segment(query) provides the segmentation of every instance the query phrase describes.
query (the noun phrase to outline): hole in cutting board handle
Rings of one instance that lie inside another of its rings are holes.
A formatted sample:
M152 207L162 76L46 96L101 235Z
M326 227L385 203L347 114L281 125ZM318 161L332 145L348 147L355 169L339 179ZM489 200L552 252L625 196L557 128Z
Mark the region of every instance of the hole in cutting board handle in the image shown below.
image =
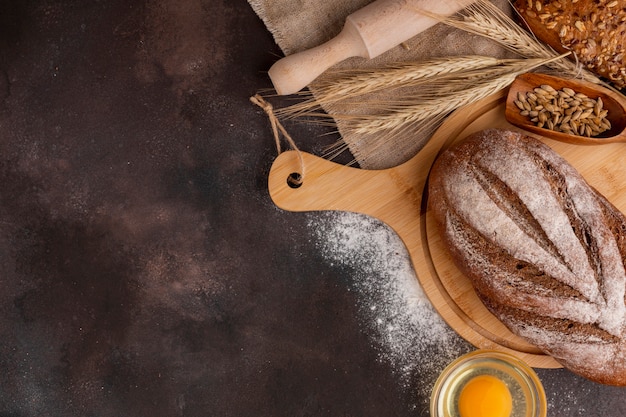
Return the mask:
M302 186L303 182L301 174L296 172L292 172L287 178L287 185L291 188L296 189Z

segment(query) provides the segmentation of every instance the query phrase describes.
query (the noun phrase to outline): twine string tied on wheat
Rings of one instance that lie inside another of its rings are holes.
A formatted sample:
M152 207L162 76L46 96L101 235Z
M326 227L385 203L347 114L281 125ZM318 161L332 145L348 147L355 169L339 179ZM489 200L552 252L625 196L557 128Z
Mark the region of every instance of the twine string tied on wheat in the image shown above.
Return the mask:
M279 155L282 153L281 142L280 136L282 135L289 145L296 153L298 157L300 166L300 171L297 176L292 174L288 179L288 181L293 187L298 187L303 184L305 173L305 168L303 156L292 137L286 130L279 120L274 111L273 106L258 94L250 97L251 102L255 104L265 111L269 119L273 134L277 151Z

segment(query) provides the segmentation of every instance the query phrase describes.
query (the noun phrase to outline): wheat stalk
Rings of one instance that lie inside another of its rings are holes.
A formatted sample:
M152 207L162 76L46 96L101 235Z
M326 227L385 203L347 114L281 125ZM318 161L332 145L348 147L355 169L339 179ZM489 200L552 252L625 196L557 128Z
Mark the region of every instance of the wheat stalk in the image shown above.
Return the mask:
M519 55L529 58L545 58L557 56L557 52L552 48L536 38L531 32L525 30L515 22L499 8L487 0L478 0L466 7L462 12L448 17L442 16L436 16L424 10L424 13L440 19L444 23L458 29L491 39L503 47ZM571 60L556 60L547 64L547 66L562 73L578 76L588 81L605 85L603 81L592 73Z
M429 79L457 72L474 70L502 64L505 60L492 57L478 56L472 55L470 56L461 56L453 58L447 57L418 62L391 65L376 71L364 71L346 76L334 76L330 72L330 77L322 81L316 88L321 94L327 102L341 98L348 98L362 94L366 94L384 89L418 85L425 82Z
M490 74L478 74L478 77L471 77L463 79L445 79L441 80L442 85L450 85L449 89L443 93L431 96L406 97L400 105L388 107L390 112L373 118L366 115L357 116L347 115L335 115L339 119L343 119L349 122L348 127L353 134L370 134L383 131L392 132L409 125L414 125L432 118L437 118L443 116L460 107L477 101L505 88L520 74L527 72L552 60L562 58L559 56L555 58L518 60L506 66L492 70Z
M287 118L293 118L303 116L319 116L320 114L310 112L316 108L323 108L337 102L346 102L351 99L392 88L413 87L431 82L435 79L451 74L493 67L506 64L509 60L483 56L471 55L467 56L436 58L421 62L401 63L393 64L380 68L365 70L330 70L327 75L316 87L315 97L311 97L303 101L276 111L277 115ZM303 95L310 96L306 91Z
M469 91L479 85L486 89L491 88L490 94L508 85L519 74L545 64L555 59L559 59L568 54L544 59L497 59L486 57L472 56L471 61L477 64L472 66L454 65L453 70L443 71L435 71L430 74L422 74L422 78L416 78L398 86L386 79L384 83L378 83L376 77L379 71L375 70L365 78L369 81L358 84L352 91L353 100L345 98L347 94L340 96L343 107L350 107L362 104L363 96L384 90L388 93L389 88L410 87L420 86L420 88L412 88L400 94L388 94L384 96L397 96L393 100L387 99L367 99L368 110L365 114L334 113L330 115L321 110L317 112L311 109L306 114L310 116L348 121L352 126L361 123L367 123L369 119L376 119L397 117L400 112L405 112L420 108L426 103L442 102L446 100L462 101L464 97L470 97ZM332 94L332 100L328 100L323 94L319 102L327 104L336 99L336 95ZM442 60L430 61L428 65L444 64L450 60L446 58ZM287 115L295 105L283 110L283 115ZM468 99L467 103L474 102ZM343 87L338 86L338 91Z
M372 110L362 114L335 114L332 119L341 122L344 132L367 144L367 153L360 156L362 162L369 155L390 150L385 148L392 140L396 151L402 152L415 146L416 132L432 132L445 118L450 113L458 108L484 98L508 86L517 75L529 71L534 67L544 65L552 59L559 59L564 56L554 58L528 60L530 59L507 60L506 65L481 70L463 71L434 79L427 89L420 88L417 93L400 97L392 101L378 100L368 107L385 110L374 114ZM347 149L347 143L340 141L329 148L324 156L332 158ZM396 140L405 136L407 140ZM424 143L421 138L417 141Z
M326 117L330 118L343 117L339 114L328 115L323 109L339 101L343 105L361 105L363 97L383 91L388 94L393 89L407 88L407 91L400 91L396 94L401 101L421 100L426 96L441 95L466 89L474 82L484 78L491 78L499 74L506 74L509 69L521 66L531 68L537 65L527 59L500 59L483 56L465 56L458 59L452 58L433 59L426 62L412 63L361 71L358 76L326 80L322 88L316 88L315 97L278 110L275 113L282 118L311 117ZM367 99L367 105L378 112L388 110L389 103ZM411 95L406 92L420 91L420 96Z

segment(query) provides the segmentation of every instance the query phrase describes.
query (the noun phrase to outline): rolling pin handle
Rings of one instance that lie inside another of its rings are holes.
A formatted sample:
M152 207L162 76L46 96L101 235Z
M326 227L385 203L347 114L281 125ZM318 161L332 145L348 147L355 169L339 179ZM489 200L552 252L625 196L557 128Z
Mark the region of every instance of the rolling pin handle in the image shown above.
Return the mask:
M325 43L305 51L299 52L280 59L269 68L269 75L276 91L280 95L294 94L303 89L331 66L350 57L359 56L369 59L369 52L354 24L348 19L341 32L334 38Z

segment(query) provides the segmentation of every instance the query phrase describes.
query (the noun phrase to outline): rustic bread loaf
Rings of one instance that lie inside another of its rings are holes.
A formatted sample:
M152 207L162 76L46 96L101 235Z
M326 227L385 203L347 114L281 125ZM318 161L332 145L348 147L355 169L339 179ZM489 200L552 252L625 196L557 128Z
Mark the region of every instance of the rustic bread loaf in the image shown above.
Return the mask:
M626 0L516 0L513 5L525 22L528 29L544 42L560 52L573 51L579 61L591 71L611 82L620 89L626 86Z
M614 385L626 385L626 308L625 301L626 217L586 182L576 170L550 148L538 140L513 131L491 129L476 133L438 157L430 174L428 204L444 243L459 269L471 280L477 294L487 308L513 332L540 348L572 371L597 382Z

